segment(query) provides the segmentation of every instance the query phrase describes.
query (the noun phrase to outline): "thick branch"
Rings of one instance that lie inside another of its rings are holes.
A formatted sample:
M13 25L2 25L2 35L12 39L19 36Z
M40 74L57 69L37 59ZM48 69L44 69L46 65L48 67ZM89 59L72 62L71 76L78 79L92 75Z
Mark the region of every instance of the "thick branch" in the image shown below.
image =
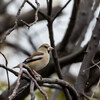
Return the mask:
M88 70L84 72L83 70L85 70L91 66L92 62L97 51L98 43L99 45L100 35L100 13L98 19L97 17L97 22L93 32L93 34L88 46L87 51L86 49L86 54L85 54L81 68L76 82L76 88L78 92L80 95L83 94L84 94L84 89L87 81L89 77L89 70Z
M85 25L81 35L78 41L78 45L82 45L81 44L85 37L87 29L88 29L90 23L93 19L95 14L95 12L97 9L100 3L100 0L95 0L95 3L93 8L90 12L90 13L88 17L87 24Z
M72 46L75 45L75 44L80 36L81 36L81 34L84 28L87 23L89 15L90 14L93 3L94 0L80 0L79 8L77 14L76 18L77 16L77 18L75 22L75 26L72 32L72 34L69 41L68 46L69 52L70 50L71 48L72 50Z

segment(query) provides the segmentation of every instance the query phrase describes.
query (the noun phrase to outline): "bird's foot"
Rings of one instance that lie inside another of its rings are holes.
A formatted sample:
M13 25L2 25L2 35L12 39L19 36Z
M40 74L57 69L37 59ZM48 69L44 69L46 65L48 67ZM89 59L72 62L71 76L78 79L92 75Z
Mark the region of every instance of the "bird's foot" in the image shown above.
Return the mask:
M42 76L40 74L36 74L38 75L35 75L36 79L38 80L42 80Z
M42 76L39 74L34 70L32 70L36 79L41 80L42 80Z

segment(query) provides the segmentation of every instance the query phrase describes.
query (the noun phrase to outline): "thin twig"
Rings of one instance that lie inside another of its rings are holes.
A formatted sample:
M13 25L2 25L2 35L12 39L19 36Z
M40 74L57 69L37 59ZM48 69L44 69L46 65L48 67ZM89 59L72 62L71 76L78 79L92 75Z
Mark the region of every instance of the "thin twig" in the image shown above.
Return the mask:
M22 9L27 1L28 0L24 0L18 11L16 15L15 24L15 25L6 32L3 37L1 41L0 39L0 43L2 43L6 38L13 30L17 28L18 24L19 16L21 12Z
M69 0L57 13L52 20L53 22L55 20L58 15L59 17L59 15L65 7L69 4L71 0Z
M35 2L37 5L37 9L35 15L35 21L29 25L31 26L37 22L38 20L38 13L40 6L40 2L39 4L37 0L35 0Z
M10 81L8 71L6 68L7 77L8 83L8 89L10 89ZM5 56L1 51L0 54L4 57L5 61L5 66L7 67L8 66L8 62L6 57Z
M54 85L43 84L42 86L54 89L57 89L62 90L61 86L56 85L52 84Z
M40 11L38 11L39 14L47 20L49 20L48 16L47 16L43 13ZM26 2L36 11L37 10L35 6L29 1Z
M20 68L20 72L19 72L17 80L16 85L14 89L12 94L9 96L9 100L12 100L16 94L18 88L20 84L21 74L22 76L23 70L23 64L22 62L19 66Z
M98 65L99 63L100 65L100 61L98 61L98 62L88 68L84 70L83 71L83 72L87 71L96 66L97 66L99 70L100 68Z
M31 80L30 89L31 100L34 100L35 99L34 90L34 82L32 81Z
M17 93L15 97L16 97L21 93L28 87L30 83L27 83L27 84L19 89L18 89Z
M9 68L2 64L0 64L0 67L6 69L10 72L14 74L16 76L18 76L19 73Z
M35 0L35 2L37 5L36 11L35 14L35 18L34 22L29 24L26 22L22 20L20 21L22 22L27 26L28 26L29 29L32 25L36 24L36 23L38 20L38 14L40 6L40 3L37 2L37 0ZM27 1L28 1L29 0L27 0Z
M26 73L35 84L36 86L39 90L45 97L46 100L48 100L48 96L47 95L42 89L37 82L30 74L31 73L27 72ZM24 70L24 72L25 72L25 71Z
M31 67L29 67L24 64L23 68L25 68L30 74L35 80L36 78L31 69L29 68ZM26 73L25 70L24 72Z
M36 86L40 91L43 95L45 95L45 98L49 99L47 97L47 93L46 95L40 87L37 82L38 82L42 85L41 83L46 83L53 84L57 84L61 86L63 86L68 89L72 94L73 92L73 96L78 98L78 95L75 89L67 82L63 80L57 79L46 78L42 78L42 80L38 78L35 80L33 76L31 76L29 72L26 72L26 73L29 77L35 84ZM13 69L8 68L3 65L0 64L0 68L1 67L5 69L6 69L11 72L15 75L18 76L19 74L19 73L12 70ZM26 78L27 79L26 75L22 74L23 78ZM19 90L20 92L23 91L24 88L21 88L21 90ZM29 80L29 82L30 82L30 81ZM26 87L25 86L25 88L26 88ZM19 93L19 92L18 91L18 93ZM18 95L18 94L17 93L17 95ZM77 99L76 98L76 100L77 100Z

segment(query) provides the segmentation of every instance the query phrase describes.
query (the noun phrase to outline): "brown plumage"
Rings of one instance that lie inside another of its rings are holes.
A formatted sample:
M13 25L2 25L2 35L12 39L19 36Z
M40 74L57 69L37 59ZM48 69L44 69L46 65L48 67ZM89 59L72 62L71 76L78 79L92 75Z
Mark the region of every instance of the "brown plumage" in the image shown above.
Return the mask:
M47 44L44 44L40 46L36 53L35 53L26 59L23 63L27 65L26 66L30 67L31 70L35 70L36 71L40 70L46 66L49 62L50 58L49 51L53 50L54 49ZM18 68L19 66L19 65L15 67L13 68Z

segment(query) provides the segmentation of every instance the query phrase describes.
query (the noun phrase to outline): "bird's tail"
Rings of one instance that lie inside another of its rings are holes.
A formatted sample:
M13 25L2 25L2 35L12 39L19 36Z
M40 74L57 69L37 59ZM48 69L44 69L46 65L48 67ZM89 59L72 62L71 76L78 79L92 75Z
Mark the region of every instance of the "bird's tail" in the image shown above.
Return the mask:
M15 68L19 68L19 65L18 65L14 67L13 66L13 70Z
M20 68L20 66L24 66L24 63L21 63L16 66L12 68Z

